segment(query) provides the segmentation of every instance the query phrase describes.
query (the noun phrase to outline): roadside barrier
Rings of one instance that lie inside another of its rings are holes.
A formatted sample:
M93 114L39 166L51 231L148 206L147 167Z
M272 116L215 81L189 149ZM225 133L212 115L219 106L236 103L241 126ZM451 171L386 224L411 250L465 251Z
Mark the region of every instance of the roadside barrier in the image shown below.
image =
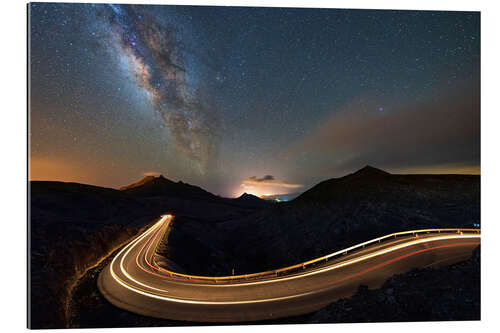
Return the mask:
M282 276L293 274L314 266L326 263L330 260L342 257L348 254L374 244L379 244L385 241L409 236L414 237L418 237L422 235L446 233L469 234L480 234L480 229L458 228L447 228L443 229L425 229L408 231L393 233L364 242L335 252L318 258L294 265L278 269L255 273L247 274L215 277L205 276L197 276L173 272L160 267L155 263L156 269L164 273L167 273L169 277L174 278L208 282L213 283L227 283ZM163 228L163 231L158 239L162 239L164 231L168 228Z

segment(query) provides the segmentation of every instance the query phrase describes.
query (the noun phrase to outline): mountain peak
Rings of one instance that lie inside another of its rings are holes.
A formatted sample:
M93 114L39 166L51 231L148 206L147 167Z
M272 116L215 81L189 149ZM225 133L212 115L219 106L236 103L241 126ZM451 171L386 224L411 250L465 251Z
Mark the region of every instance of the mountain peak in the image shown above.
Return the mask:
M373 167L369 165L366 165L366 166L353 173L352 175L363 176L386 176L391 174L383 170Z
M124 186L118 189L121 191L144 185L145 184L155 179L155 177L151 175L150 176L146 176L137 182L133 183L129 185Z
M157 176L148 176L137 182L127 186L120 188L120 190L125 191L132 195L145 197L162 196L166 196L193 199L212 199L216 196L199 187L180 181L175 182L161 175Z
M170 183L172 182L161 174L158 176L150 175L146 176L137 182L119 188L121 191L139 187L149 183L155 184Z
M259 198L256 196L245 192L237 198L240 198L238 199L251 198Z
M266 206L270 204L270 202L264 200L253 194L251 194L244 192L244 193L239 196L239 197L232 199L234 203L235 203L246 206L253 207L262 207Z

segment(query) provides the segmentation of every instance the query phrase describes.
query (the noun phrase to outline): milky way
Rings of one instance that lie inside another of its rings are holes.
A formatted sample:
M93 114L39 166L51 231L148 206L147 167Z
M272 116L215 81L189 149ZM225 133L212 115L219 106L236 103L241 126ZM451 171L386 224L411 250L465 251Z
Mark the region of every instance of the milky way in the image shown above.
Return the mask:
M210 157L215 155L215 135L217 121L215 110L204 103L198 95L197 86L188 79L191 70L196 70L188 67L185 60L186 54L176 28L162 22L152 13L144 7L109 5L108 11L103 15L110 26L111 36L110 41L119 55L126 59L127 66L133 76L138 87L146 91L156 109L160 113L165 124L169 130L173 143L180 153L186 155L195 162L198 170L203 173Z

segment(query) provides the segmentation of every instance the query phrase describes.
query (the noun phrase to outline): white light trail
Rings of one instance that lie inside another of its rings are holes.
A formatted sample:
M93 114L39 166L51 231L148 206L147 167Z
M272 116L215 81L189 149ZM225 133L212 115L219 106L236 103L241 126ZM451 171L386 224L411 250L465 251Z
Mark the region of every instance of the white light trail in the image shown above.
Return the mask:
M140 245L139 243L144 240L153 233L163 227L164 223L170 223L173 217L170 215L165 215L156 223L142 235L138 237L119 252L112 261L110 265L110 273L114 280L124 287L133 292L149 297L166 301L194 304L239 304L256 303L283 300L312 294L318 291L313 291L292 295L279 297L241 301L208 301L188 299L183 299L166 296L143 290L124 281L117 275L113 268L116 263L117 258L121 257L119 265L120 272L132 283L160 293L169 293L166 289L157 288L148 284L139 281L130 275L125 268L124 262L136 247ZM215 285L211 284L205 284L193 281L189 281L190 284L217 288L220 287L230 287L250 285L267 284L302 278L308 276L325 273L334 270L392 252L401 249L424 243L444 240L461 239L480 239L480 234L457 234L438 235L429 237L410 240L402 244L395 245L351 259L335 264L310 271L305 271L298 274L286 277L276 277L266 280ZM145 261L147 262L147 254L151 245L158 239L152 236L146 243L142 244L142 248L138 251L137 257L143 253L143 249L149 244L148 251L144 252ZM142 265L141 269L153 275L159 275L148 271ZM205 277L203 278L216 280L216 277ZM165 275L160 278L170 279L168 275ZM156 237L161 237L162 233L160 231ZM137 258L136 263L141 266ZM197 276L191 276L194 280ZM343 250L338 252L341 253L347 250ZM184 274L181 276L190 276Z

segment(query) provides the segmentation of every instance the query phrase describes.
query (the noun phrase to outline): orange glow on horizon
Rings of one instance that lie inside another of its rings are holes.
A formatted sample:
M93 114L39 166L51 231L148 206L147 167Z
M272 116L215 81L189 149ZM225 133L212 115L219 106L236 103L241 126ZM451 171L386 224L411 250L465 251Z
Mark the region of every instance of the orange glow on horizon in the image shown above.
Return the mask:
M102 187L117 188L117 184L123 184L126 177L116 172L109 172L109 166L105 165L100 167L89 162L77 160L69 158L67 159L55 157L45 157L31 156L29 159L29 168L28 177L29 181L50 181L71 182Z
M400 169L394 169L390 173L401 174L451 174L474 175L480 175L481 173L480 166L464 166L444 165L439 166L419 167L412 168Z
M84 167L80 164L65 160L39 157L31 157L29 160L29 174L28 176L29 180L54 181L73 182L92 184L93 182L94 175L88 167Z

